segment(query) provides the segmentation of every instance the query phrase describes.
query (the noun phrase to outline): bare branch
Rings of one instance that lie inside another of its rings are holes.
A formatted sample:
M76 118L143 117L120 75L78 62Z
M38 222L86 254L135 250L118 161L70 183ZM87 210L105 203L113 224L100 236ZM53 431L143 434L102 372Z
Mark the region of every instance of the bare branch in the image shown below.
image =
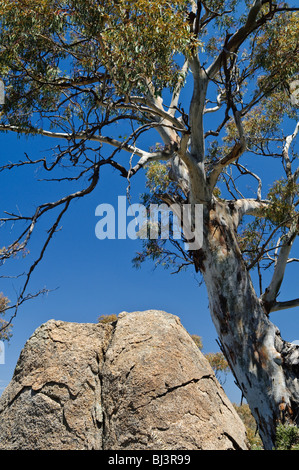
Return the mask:
M99 178L99 172L100 166L107 163L105 160L95 164L93 168L92 167L93 173L90 185L86 188L70 194L58 200L53 202L49 202L42 204L36 208L34 215L30 217L26 217L21 215L17 215L11 214L12 217L6 218L1 218L0 221L6 222L9 220L19 221L24 220L29 220L30 223L18 238L7 249L8 253L1 254L0 259L5 259L10 257L11 255L24 250L27 245L38 220L48 211L60 206L64 204L69 204L73 199L80 198L92 192L96 186L98 182Z
M240 223L243 217L243 216L248 215L257 216L261 217L263 214L263 210L268 208L270 202L266 200L262 200L260 201L256 199L246 198L244 199L240 199L235 202L235 206L238 212L239 221Z
M261 24L256 21L259 13L264 3L269 3L269 0L255 0L252 7L249 11L245 25L240 28L227 42L225 47L218 56L215 60L208 68L206 72L209 78L209 79L213 79L220 69L222 64L223 58L228 54L236 53L241 44L244 42L251 32L252 32Z
M261 201L262 182L261 178L257 175L249 170L244 166L239 163L235 163L235 165L243 175L246 174L248 174L255 178L258 182L257 195L257 201Z
M140 159L135 166L128 171L128 178L132 177L138 171L150 162L157 161L166 161L171 159L173 155L173 152L170 147L169 151L163 152L157 152L150 154L145 155L142 157Z
M21 291L14 307L15 311L9 322L9 325L16 315L19 307L25 300L33 297L30 294L25 297L25 293L32 275L37 266L43 258L46 250L54 234L57 230L59 224L63 216L67 211L72 200L76 198L80 198L88 194L93 191L97 184L99 179L99 171L100 167L103 162L100 162L94 165L93 172L90 185L84 189L71 194L51 203L45 203L38 206L32 218L25 217L31 220L30 224L23 233L22 236L26 235L24 242L20 245L22 249L27 245L35 226L39 218L48 211L62 205L63 207L49 231L46 240L43 245L40 253L38 257L30 267ZM16 218L16 220L21 220L25 219L22 215ZM16 244L15 241L12 246Z
M236 142L230 152L224 157L219 160L215 165L209 176L209 184L212 191L213 189L217 183L218 178L225 167L226 167L237 160L242 154L244 151L244 144L240 142Z
M271 281L269 285L262 296L262 300L267 310L271 307L274 303L279 292L280 287L284 277L285 270L289 257L290 252L298 231L298 222L296 218L293 222L288 232L285 237L279 253L273 275Z
M224 101L223 98L224 90L221 90L217 96L216 100L217 104L217 105L211 108L209 108L205 107L204 112L204 114L206 114L218 111L221 107Z
M291 163L289 155L289 150L292 143L296 137L299 131L299 121L298 121L292 134L287 136L285 140L285 144L283 150L283 156L285 163L285 168L287 177L290 179L293 177L292 174ZM296 176L294 176L295 180L296 182Z
M48 137L60 139L64 139L69 141L77 139L83 139L96 142L105 143L115 147L120 147L127 152L134 153L139 156L143 156L148 153L134 146L130 145L124 145L123 142L117 140L109 137L100 135L96 135L86 132L71 133L67 133L48 131L44 129L36 129L32 131L33 134L40 135ZM28 133L28 130L16 126L4 125L0 125L0 130L5 131L12 131L18 133Z
M153 117L155 122L157 117L162 118L162 122L166 124L171 124L181 131L186 131L186 127L176 118L170 113L164 110L161 104L162 103L158 103L157 98L154 102L147 98L141 97L136 97L132 96L128 98L129 102L127 103L122 100L118 102L114 103L115 109L128 109L136 111L147 114Z
M280 302L275 302L270 309L270 313L273 312L291 308L298 307L299 305L299 298L288 301Z
M37 292L34 294L30 293L25 296L21 297L19 297L16 303L17 304L11 305L5 309L5 312L8 312L10 310L14 310L14 313L6 323L1 327L0 328L0 333L6 330L11 325L13 320L16 316L19 308L23 303L29 300L31 300L40 296L41 295L48 294L50 291L47 289L41 289L41 290Z
M189 65L189 61L187 60L186 60L181 70L181 74L177 84L176 85L175 89L174 89L170 105L169 114L174 117L179 100L181 88L182 88L183 82L187 73Z

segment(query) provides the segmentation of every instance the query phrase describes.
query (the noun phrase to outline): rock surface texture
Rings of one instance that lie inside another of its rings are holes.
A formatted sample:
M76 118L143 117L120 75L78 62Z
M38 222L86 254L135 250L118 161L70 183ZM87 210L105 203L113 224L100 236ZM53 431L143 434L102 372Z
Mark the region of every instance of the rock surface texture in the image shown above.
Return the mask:
M51 320L39 327L27 342L20 356L12 380L0 398L0 449L12 450L23 449L46 450L221 450L247 450L246 434L244 426L217 380L210 366L176 316L160 311L150 310L145 312L121 313L116 322L108 324L82 324Z

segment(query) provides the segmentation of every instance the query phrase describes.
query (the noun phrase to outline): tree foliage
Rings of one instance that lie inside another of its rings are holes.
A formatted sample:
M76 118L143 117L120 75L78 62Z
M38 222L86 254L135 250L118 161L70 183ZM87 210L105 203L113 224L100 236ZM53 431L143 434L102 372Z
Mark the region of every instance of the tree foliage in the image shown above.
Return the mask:
M216 377L221 384L225 383L226 376L230 371L229 365L222 352L217 352L204 353L205 359L207 359L214 372ZM203 342L201 337L197 335L192 334L191 336L196 345L201 352L203 349Z
M174 60L175 53L188 51L195 39L190 36L186 13L188 1L182 0L171 2L163 0L159 2L138 0L132 1L70 1L62 2L53 0L35 1L20 1L13 2L1 1L1 44L0 75L7 80L8 97L5 109L5 116L8 124L25 126L30 133L36 129L37 116L45 116L47 112L58 112L59 116L50 118L53 125L62 125L68 115L74 114L82 118L83 107L93 108L93 112L106 113L106 104L112 96L122 97L133 91L139 95L147 91L150 82L155 88L157 93L167 86L173 87L177 81L180 71ZM86 81L86 85L97 83L96 87L84 89L82 85L82 76ZM146 53L147 60L143 61ZM70 94L65 92L72 89Z
M209 353L205 354L206 359L207 359L215 373L216 376L220 383L223 385L225 381L225 376L230 372L230 368L229 365L222 352L217 352L215 353ZM224 375L224 380L223 378Z
M279 424L277 427L276 439L275 450L281 451L284 450L290 451L291 450L299 450L299 431L297 426L290 424Z
M235 409L243 422L246 429L247 436L250 448L250 450L263 450L262 442L258 434L257 429L257 424L252 414L248 404L244 404L238 405L234 404Z
M102 315L98 318L98 322L102 324L111 323L117 321L117 315L115 314L111 314L109 315Z

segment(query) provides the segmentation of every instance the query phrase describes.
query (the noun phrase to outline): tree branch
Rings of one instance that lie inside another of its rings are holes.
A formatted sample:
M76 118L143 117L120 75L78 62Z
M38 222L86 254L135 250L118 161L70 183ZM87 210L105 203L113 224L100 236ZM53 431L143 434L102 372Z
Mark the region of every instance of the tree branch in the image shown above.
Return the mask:
M48 131L44 129L35 129L31 131L33 135L40 135L53 138L64 139L69 141L73 140L80 139L108 144L115 147L120 147L124 150L130 153L134 153L139 156L143 156L149 154L149 152L146 152L134 146L128 144L124 145L123 142L117 140L106 136L99 135L95 135L87 132L69 133L58 132ZM8 125L0 125L0 131L9 131L26 134L28 130L16 126Z
M285 162L285 169L288 179L290 179L294 178L294 182L296 182L296 178L297 178L296 174L292 175L291 164L290 158L289 155L289 150L292 143L296 137L299 131L299 120L296 124L294 131L292 134L287 136L285 140L285 143L282 154Z
M115 109L128 109L137 111L143 113L148 114L155 117L155 118L160 117L162 121L166 121L164 122L172 125L180 131L186 131L186 127L176 118L170 113L164 110L162 106L158 106L157 99L155 101L151 101L149 98L130 96L132 97L128 97L129 102L127 103L122 100L118 102L114 103Z
M189 61L187 60L186 60L181 70L181 74L177 84L173 92L171 101L170 105L169 114L174 117L179 100L181 88L182 88L183 82L187 73L189 65Z
M249 12L244 26L241 27L227 42L225 47L218 56L215 60L208 68L206 72L209 78L209 79L213 79L219 71L222 65L223 59L227 54L236 53L241 44L245 41L249 34L255 30L260 24L256 20L259 13L264 3L269 3L269 0L255 0Z
M299 298L288 301L280 302L275 302L270 309L270 313L273 312L282 310L290 308L298 307L299 305Z
M23 233L22 236L26 236L24 242L20 245L22 250L27 245L36 224L39 218L48 211L62 205L63 207L59 213L55 221L48 232L48 235L37 258L30 267L21 291L14 307L15 311L8 323L9 325L17 314L19 306L28 298L33 298L30 295L26 297L24 296L33 272L44 256L46 250L63 216L67 211L72 200L76 198L80 198L92 192L99 180L99 171L102 161L94 165L94 166L90 184L87 188L68 195L52 203L44 203L37 207L34 214L31 218L19 216L16 220L31 220L31 223ZM13 246L15 243L10 246ZM18 240L20 240L19 236Z
M209 176L209 185L212 191L213 189L217 183L218 178L225 167L226 167L237 160L242 154L244 151L244 144L240 142L236 142L230 152L224 157L217 162L214 167Z
M189 115L191 132L191 155L199 162L203 162L205 153L204 148L204 140L203 117L205 103L208 83L208 79L201 67L198 57L194 57L190 62L190 67L192 72L194 85L192 99L191 99Z
M86 132L82 132L74 134L48 131L43 129L37 129L35 134L55 138L69 140L80 139L103 143L107 144L135 155L139 156L140 160L134 168L131 174L135 174L138 169L150 161L167 160L171 158L172 146L169 146L169 149L156 152L148 152L128 143L126 142L132 138L133 134L124 142L106 136L90 134ZM7 130L19 133L26 131L14 126L1 125L0 130ZM13 164L10 164L9 169L16 165ZM38 161L41 161L45 164L44 159ZM36 161L29 163L38 163ZM20 163L16 164L20 167Z
M257 195L257 201L261 201L262 189L262 181L260 177L251 171L246 168L246 167L237 162L234 165L236 166L242 175L248 174L255 178L258 182Z
M280 249L273 275L270 283L261 298L264 304L267 311L270 311L271 307L276 301L277 296L284 277L285 270L289 257L290 252L298 231L298 220L295 219L292 224L291 227L285 237L285 239Z

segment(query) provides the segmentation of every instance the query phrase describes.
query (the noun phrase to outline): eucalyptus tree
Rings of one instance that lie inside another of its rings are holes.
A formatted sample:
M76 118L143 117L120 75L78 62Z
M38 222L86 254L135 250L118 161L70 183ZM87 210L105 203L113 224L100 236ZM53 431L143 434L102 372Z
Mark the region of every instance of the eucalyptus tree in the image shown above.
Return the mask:
M284 400L292 410L294 421L298 423L299 398L298 377L299 347L283 340L278 329L271 321L271 312L298 306L299 299L279 300L279 293L287 265L298 260L291 253L298 230L298 169L294 146L299 127L296 121L298 106L298 16L295 2L275 2L271 0L154 0L14 0L0 0L0 75L5 84L5 102L1 109L0 129L4 140L7 133L38 135L54 143L51 156L34 158L26 154L21 160L7 161L2 157L0 172L15 171L25 166L42 168L49 178L80 183L81 189L49 202L42 199L32 214L8 213L1 219L3 224L12 222L21 229L0 254L2 262L27 249L41 221L55 211L55 219L48 232L39 256L29 270L15 306L14 317L18 307L28 296L29 282L62 218L74 200L91 193L101 183L100 170L106 166L114 168L119 175L132 182L134 175L143 170L147 171L148 191L144 200L148 204L156 200L170 205L200 205L203 209L203 240L200 249L188 249L178 240L144 240L144 251L135 258L137 264L149 255L156 261L177 263L177 270L189 265L202 274L208 293L210 311L223 352L258 424L265 449L273 448L280 403ZM266 191L262 183L273 161L281 163L280 175ZM272 273L269 285L263 287L262 276L265 267ZM143 148L146 134L152 137L154 131L157 135L150 148ZM256 184L256 194L243 183L250 177ZM252 272L256 272L260 280L258 289L254 287ZM68 177L56 175L60 168L69 170ZM125 135L116 134L117 124L125 129Z

